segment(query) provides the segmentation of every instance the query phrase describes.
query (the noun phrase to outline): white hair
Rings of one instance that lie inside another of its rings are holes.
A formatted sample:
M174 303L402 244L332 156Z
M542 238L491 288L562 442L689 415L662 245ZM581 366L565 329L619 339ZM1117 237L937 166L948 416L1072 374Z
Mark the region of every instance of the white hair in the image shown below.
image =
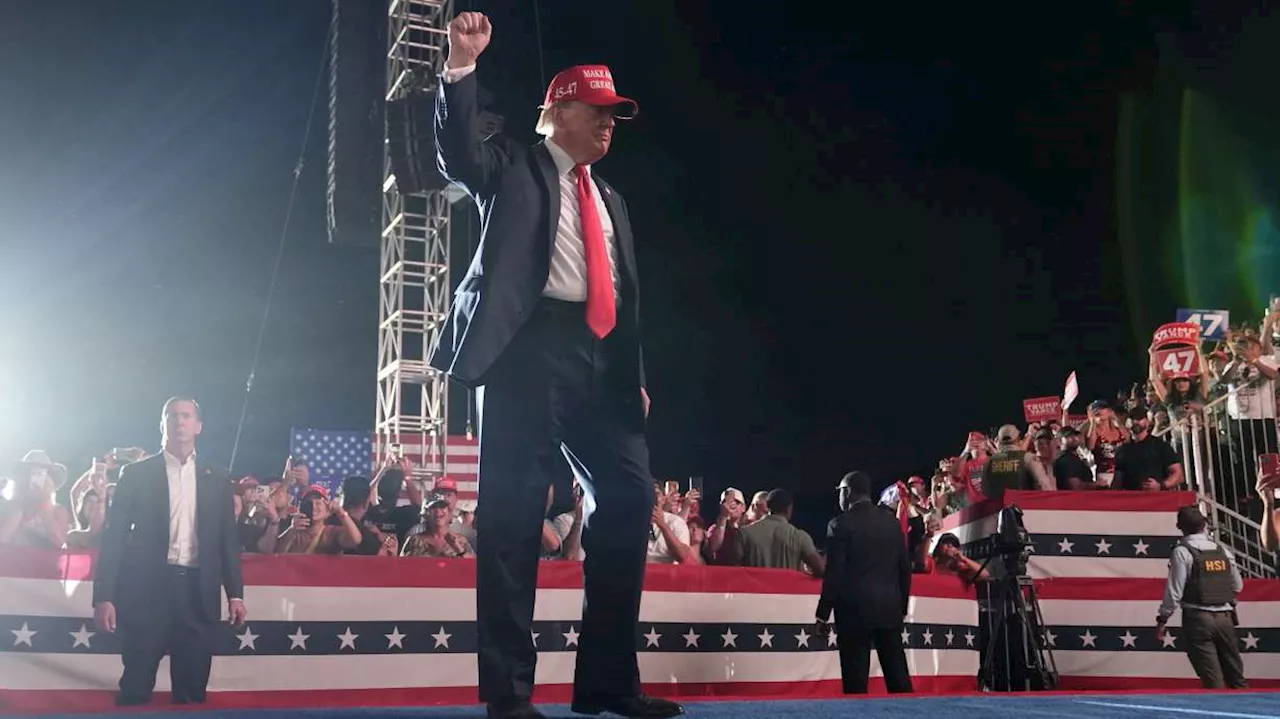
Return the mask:
M551 104L542 109L535 126L535 132L540 135L548 137L552 136L554 132L554 110L557 104Z

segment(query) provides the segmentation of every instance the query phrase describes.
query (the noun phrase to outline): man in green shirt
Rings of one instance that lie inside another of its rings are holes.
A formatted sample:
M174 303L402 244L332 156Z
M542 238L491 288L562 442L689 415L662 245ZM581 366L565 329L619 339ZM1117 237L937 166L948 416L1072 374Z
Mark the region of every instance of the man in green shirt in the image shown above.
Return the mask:
M747 567L776 568L806 571L817 576L822 576L825 565L824 559L817 551L810 535L791 524L793 500L789 492L783 489L776 489L769 492L767 499L768 514L758 521L739 530L735 538L740 564Z

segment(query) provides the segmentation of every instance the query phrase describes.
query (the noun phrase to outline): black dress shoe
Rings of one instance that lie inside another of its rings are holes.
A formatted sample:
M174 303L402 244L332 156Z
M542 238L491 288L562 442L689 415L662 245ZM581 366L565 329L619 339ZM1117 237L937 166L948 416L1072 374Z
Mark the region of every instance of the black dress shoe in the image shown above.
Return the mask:
M527 699L521 699L487 704L487 719L546 719Z
M579 714L596 715L606 712L631 719L670 719L684 714L684 708L676 702L641 694L627 697L607 697L593 696L575 697L571 706L572 711Z

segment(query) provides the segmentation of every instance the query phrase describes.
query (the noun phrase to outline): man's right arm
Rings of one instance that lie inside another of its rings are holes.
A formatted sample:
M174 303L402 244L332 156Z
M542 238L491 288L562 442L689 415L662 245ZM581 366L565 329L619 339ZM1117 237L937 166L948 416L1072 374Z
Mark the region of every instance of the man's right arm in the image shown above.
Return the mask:
M483 142L476 131L479 112L477 83L474 74L478 58L487 46L491 30L488 19L479 13L463 12L451 22L449 27L450 49L445 69L440 78L434 121L438 168L445 177L462 185L474 196L489 187L507 158L495 144Z
M100 547L94 567L93 605L115 601L115 589L130 529L133 524L136 465L127 465L121 469L112 501L106 512Z

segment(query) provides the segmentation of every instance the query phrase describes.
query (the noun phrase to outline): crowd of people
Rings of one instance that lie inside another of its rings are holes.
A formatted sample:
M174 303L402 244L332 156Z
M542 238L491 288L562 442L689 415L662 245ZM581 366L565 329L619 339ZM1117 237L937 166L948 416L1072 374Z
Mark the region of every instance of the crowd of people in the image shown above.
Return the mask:
M1060 420L999 428L994 437L980 431L970 431L961 454L941 460L930 481L916 475L892 486L881 502L894 511L905 501L917 571L934 571L938 563L923 549L934 546L941 520L974 502L1010 488L1067 491L1125 490L1154 491L1187 488L1191 418L1204 432L1203 458L1214 467L1220 501L1241 507L1274 503L1270 493L1255 490L1257 454L1277 451L1274 335L1280 312L1272 312L1258 328L1235 328L1225 342L1203 354L1198 376L1168 377L1153 359L1146 386L1090 403L1084 423L1070 424L1065 409ZM267 554L332 554L473 557L476 550L474 503L460 507L456 483L447 477L417 482L408 459L394 458L371 475L345 477L336 492L311 479L304 458L289 458L280 476L263 481L247 476L233 480L242 551ZM722 492L714 515L701 512L701 489L655 479L655 501L648 558L650 562L783 567L820 574L822 558L809 534L791 524L792 496L784 489L756 492L750 498L733 486ZM10 470L0 502L0 544L93 550L99 543L119 468L150 456L142 448L115 448L94 462L64 491L68 470L39 449L30 452ZM582 559L583 499L575 482L571 497L558 498L548 490L542 548L543 559Z
M1202 357L1199 375L1168 377L1153 359L1146 386L1090 403L1084 423L1070 424L1065 409L1060 420L999 428L994 437L980 431L970 431L961 454L941 460L930 480L914 475L892 486L881 502L896 512L905 501L917 571L935 571L938 563L924 549L936 546L945 553L953 542L935 542L941 520L975 502L1010 489L1073 491L1115 490L1156 491L1187 488L1191 418L1204 434L1202 460L1213 467L1219 501L1245 509L1273 505L1272 493L1255 489L1257 455L1276 451L1276 360L1273 334L1280 322L1280 312L1272 312L1258 328L1240 328ZM460 508L456 483L447 477L417 482L408 459L394 458L371 475L345 477L336 492L311 479L304 458L289 458L280 476L262 481L250 476L233 480L242 551L267 554L332 554L473 557L476 550L474 502ZM649 562L781 567L821 574L822 558L809 534L791 524L793 498L785 489L755 492L750 498L733 486L722 492L714 515L703 513L701 489L656 479ZM0 544L90 550L98 546L120 467L150 456L142 448L115 448L97 460L64 491L68 470L39 449L31 451L9 471L0 501ZM558 498L548 490L542 548L543 559L582 559L583 498L575 482L571 497Z

